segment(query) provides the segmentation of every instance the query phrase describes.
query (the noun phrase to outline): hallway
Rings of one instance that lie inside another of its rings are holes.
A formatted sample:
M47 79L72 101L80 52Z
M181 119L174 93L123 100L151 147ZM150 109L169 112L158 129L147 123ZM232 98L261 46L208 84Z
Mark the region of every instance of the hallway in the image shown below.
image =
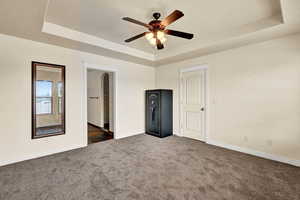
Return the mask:
M99 142L108 140L113 139L113 133L111 132L105 131L97 127L90 124L88 124L88 144L90 144Z

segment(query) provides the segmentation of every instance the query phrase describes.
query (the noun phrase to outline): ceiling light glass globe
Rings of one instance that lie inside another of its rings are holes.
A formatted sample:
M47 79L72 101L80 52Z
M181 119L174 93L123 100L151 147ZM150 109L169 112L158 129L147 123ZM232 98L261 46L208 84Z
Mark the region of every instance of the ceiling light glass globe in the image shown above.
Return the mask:
M165 33L162 31L158 31L157 34L157 38L160 40L165 37Z
M146 39L150 41L154 36L155 35L151 32L149 33L148 33L145 35Z
M149 40L150 44L152 45L156 45L156 40L157 39L153 38Z
M163 37L160 39L161 43L165 43L167 39L164 37Z

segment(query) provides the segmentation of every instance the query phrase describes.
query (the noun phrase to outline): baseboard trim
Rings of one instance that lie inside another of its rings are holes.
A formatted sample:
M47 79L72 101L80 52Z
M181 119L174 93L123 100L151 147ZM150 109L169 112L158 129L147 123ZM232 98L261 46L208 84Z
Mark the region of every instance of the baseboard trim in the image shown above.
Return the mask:
M298 167L300 167L300 160L294 160L284 157L271 154L254 150L246 148L228 144L226 144L211 140L209 140L205 143L212 145L236 151L247 154L263 158L279 162L291 165Z
M88 121L88 125L90 125L96 128L102 129L104 128L93 124L89 122Z
M24 156L20 158L13 159L1 161L0 159L0 167L8 165L25 161L39 158L52 155L55 154L64 152L72 150L86 147L86 145L77 145L79 146L75 146L61 149L57 150L50 151L36 154L34 155L28 156Z
M133 134L129 134L123 135L121 137L117 137L114 139L122 139L134 136L138 135L145 134L145 131L138 131Z

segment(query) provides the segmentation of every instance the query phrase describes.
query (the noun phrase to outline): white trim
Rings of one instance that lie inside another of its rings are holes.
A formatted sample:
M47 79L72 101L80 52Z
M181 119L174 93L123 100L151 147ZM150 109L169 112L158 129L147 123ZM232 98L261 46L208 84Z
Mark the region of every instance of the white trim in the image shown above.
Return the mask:
M45 22L47 17L50 3L50 0L47 0L46 7L43 18L43 22Z
M103 39L95 36L77 31L55 24L47 22L43 22L42 32L54 35L65 38L84 43L96 46L114 51L145 59L152 61L156 60L154 54L149 53L133 48L120 44Z
M226 144L211 140L209 140L205 143L212 145L236 151L259 157L271 160L276 161L283 163L289 164L295 166L300 167L300 160L293 160L288 158L267 153L254 150L237 146L228 144Z
M197 71L202 70L208 70L208 65L206 64L202 64L204 65L190 67L186 68L184 68L180 69L180 73L187 72Z
M110 72L113 72L113 87L114 85L113 92L114 92L113 97L113 114L114 116L113 121L114 139L118 139L120 138L118 135L118 129L117 124L118 126L117 119L118 107L117 107L118 81L118 71L117 69L113 67L97 65L93 64L87 63L83 61L83 63L82 61L84 73L83 71L83 81L84 79L83 89L84 93L83 98L83 103L82 107L83 111L83 116L84 130L85 135L88 135L87 130L87 121L88 123L87 116L87 71L88 69L92 69ZM86 141L86 145L87 143L89 141Z
M82 62L83 77L82 78L83 82L82 89L83 93L82 98L82 104L81 108L82 114L82 120L81 120L83 124L83 130L85 141L85 145L88 146L88 137L86 137L88 134L88 124L83 122L87 121L87 69L84 62Z
M202 70L204 71L204 83L205 103L204 122L203 133L204 131L204 141L207 141L209 137L209 90L208 71L208 65L206 64L202 64L204 65L200 65L186 68L181 68L179 71L179 106L179 136L184 136L182 132L181 125L182 127L182 109L181 105L182 85L182 74L185 72L199 71Z
M280 9L283 22L285 25L287 22L287 16L286 9L284 7L285 1L284 0L280 0Z

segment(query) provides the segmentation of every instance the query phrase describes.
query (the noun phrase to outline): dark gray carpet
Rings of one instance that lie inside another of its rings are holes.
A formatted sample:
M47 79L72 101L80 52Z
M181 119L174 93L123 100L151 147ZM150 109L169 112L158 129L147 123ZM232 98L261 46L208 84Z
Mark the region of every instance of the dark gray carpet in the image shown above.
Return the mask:
M198 141L174 136L167 138L161 139L146 135L139 135L119 140L114 140L93 144L86 148L71 151L29 161L18 163L0 168L0 200L7 200L141 200L262 200L300 200L300 168L295 167L207 145Z

